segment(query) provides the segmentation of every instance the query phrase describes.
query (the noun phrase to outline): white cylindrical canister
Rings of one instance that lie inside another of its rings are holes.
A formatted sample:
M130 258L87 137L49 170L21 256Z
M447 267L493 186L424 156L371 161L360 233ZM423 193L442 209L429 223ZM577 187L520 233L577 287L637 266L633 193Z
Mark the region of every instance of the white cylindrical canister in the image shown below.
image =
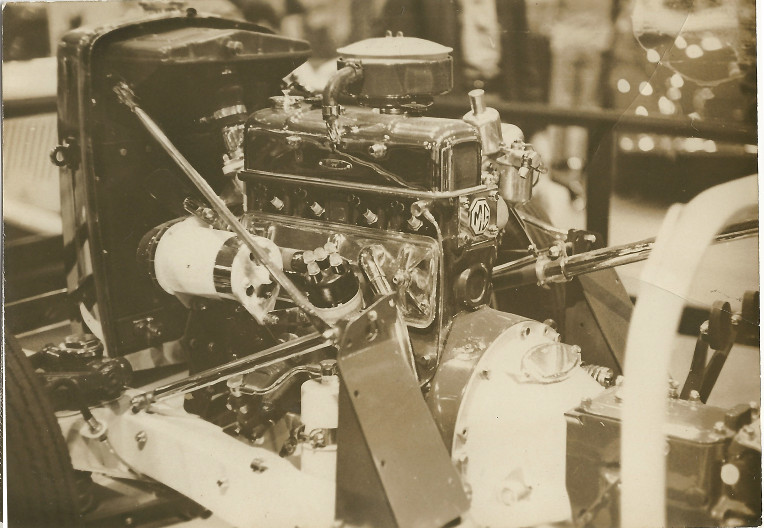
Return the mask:
M278 291L266 268L255 261L247 247L231 232L211 228L193 216L173 225L163 232L158 240L153 258L154 274L159 285L167 292L174 295L181 294L213 298L225 298L237 300L259 321L274 307ZM261 237L254 237L256 243L262 247L275 265L282 268L282 258L277 246L271 240Z
M156 248L154 259L154 269L157 281L162 288L170 294L185 293L208 297L219 297L214 282L214 269L217 255L223 245L235 236L232 232L213 229L203 225L198 219L192 217L170 227L162 236Z
M336 441L336 432L338 425L338 406L339 378L335 376L326 376L319 380L309 380L302 384L301 391L302 421L305 426L304 431L308 439L303 445L300 459L301 465L301 470L309 474L334 482L336 473L337 448Z

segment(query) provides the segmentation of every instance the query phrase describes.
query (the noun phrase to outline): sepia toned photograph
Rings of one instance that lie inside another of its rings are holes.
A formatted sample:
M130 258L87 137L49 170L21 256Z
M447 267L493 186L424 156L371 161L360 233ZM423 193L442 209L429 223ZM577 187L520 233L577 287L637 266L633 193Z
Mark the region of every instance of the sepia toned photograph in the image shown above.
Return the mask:
M2 2L3 368L3 502L0 525L17 528L630 528L762 526L756 0L108 0Z

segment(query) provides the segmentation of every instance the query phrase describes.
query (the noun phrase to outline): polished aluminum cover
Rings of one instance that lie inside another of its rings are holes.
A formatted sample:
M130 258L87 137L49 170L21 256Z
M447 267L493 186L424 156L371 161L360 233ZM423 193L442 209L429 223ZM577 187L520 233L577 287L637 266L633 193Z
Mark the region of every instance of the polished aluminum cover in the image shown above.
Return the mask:
M261 110L253 114L248 123L244 165L247 169L276 173L431 191L460 189L478 185L480 181L480 144L476 129L460 120L410 116L406 114L382 114L370 108L354 107L345 109L339 119L343 140L335 151L326 133L326 124L319 109L314 109L307 103L284 105L282 100L273 108Z
M367 39L336 50L341 55L338 63L340 67L350 63L362 64L363 68L363 80L355 93L372 101L413 101L449 92L453 87L453 62L450 53L453 49L427 40L399 35L400 36Z

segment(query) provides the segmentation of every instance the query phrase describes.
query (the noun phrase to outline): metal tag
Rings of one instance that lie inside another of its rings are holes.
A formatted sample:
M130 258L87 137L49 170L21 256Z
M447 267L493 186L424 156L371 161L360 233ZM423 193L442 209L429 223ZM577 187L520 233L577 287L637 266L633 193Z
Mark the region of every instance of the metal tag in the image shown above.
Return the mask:
M478 198L471 203L469 210L469 226L474 235L482 234L487 228L489 224L491 215L490 208L486 199L484 198Z

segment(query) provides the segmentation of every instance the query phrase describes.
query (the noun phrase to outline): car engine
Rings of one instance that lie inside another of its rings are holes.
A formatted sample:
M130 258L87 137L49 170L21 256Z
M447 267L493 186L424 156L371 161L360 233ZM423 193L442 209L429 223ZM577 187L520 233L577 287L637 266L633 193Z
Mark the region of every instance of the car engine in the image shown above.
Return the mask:
M189 11L154 14L137 22L71 31L58 48L60 142L52 157L60 167L68 291L75 305L74 330L83 336L41 351L34 363L51 394L69 394L55 405L75 470L161 484L182 494L233 526L536 526L540 525L613 526L619 523L620 457L626 327L605 318L592 303L565 304L565 296L587 299L594 287L607 288L628 314L632 304L611 268L629 255L645 258L650 247L603 248L594 232L553 230L530 201L544 163L517 127L502 123L479 89L471 92L463 120L429 116L433 99L453 88L451 48L401 34L365 40L340 49L337 70L321 94L308 93L291 72L311 55L309 45L243 22L223 20ZM707 405L700 383L682 396L674 381L665 387L666 423L665 514L667 524L709 526L761 519L761 454L757 405L723 409ZM130 372L185 361L189 373L147 388L131 386Z

